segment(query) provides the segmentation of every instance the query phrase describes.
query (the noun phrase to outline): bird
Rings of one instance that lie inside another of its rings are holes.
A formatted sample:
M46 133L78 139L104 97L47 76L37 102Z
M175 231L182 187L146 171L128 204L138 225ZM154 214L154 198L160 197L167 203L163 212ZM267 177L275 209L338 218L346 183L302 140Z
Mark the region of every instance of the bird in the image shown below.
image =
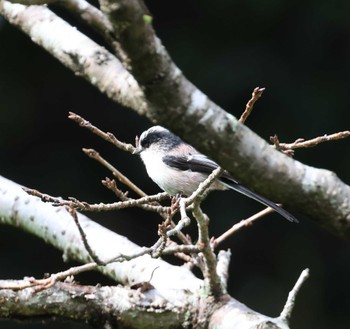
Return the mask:
M138 139L134 154L139 154L146 168L148 176L164 191L173 196L177 195L190 196L198 187L219 165L214 161L210 159L167 129L161 126L156 125L143 132ZM270 207L290 222L299 222L294 216L280 206L264 197L252 191L239 183L225 170L222 175L214 181L210 188L212 190L223 190L232 189L266 206Z

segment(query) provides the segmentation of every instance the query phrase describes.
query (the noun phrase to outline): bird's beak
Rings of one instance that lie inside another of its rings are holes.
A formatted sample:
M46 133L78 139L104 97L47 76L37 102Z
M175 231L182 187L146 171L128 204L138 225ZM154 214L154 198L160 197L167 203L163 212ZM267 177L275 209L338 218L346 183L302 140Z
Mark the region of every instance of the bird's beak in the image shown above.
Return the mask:
M132 154L133 154L137 155L141 153L143 149L142 148L139 144L134 150Z

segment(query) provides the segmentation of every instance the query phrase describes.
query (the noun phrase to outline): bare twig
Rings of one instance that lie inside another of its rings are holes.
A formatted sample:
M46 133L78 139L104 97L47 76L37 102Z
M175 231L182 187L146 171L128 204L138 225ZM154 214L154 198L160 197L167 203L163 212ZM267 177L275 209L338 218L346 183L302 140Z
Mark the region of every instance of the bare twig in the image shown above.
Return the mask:
M105 179L101 181L103 185L109 189L109 190L113 191L116 196L122 201L126 201L129 200L128 194L128 190L127 192L124 192L118 188L116 183L114 179L112 180L107 177Z
M69 112L69 118L76 122L80 125L88 129L100 137L106 140L121 149L133 153L135 148L130 144L127 144L120 141L113 135L110 133L106 133L91 124L91 123L80 116L72 112ZM146 197L147 195L124 175L107 161L96 151L92 149L83 149L84 153L90 157L98 161L113 173L116 178L135 192L142 197ZM161 214L165 219L165 215L163 211L164 208L160 206L151 204L145 204L140 207L146 210L152 211L156 211ZM188 244L188 240L179 230L178 236L181 241ZM172 226L175 227L175 225L172 221ZM136 137L136 146L138 142ZM115 194L116 192L120 195L116 190L114 190Z
M80 125L87 128L94 133L104 139L112 143L116 146L121 149L132 153L134 148L131 144L127 144L119 141L112 134L104 132L94 126L88 121L78 115L74 113L70 112L69 114L69 118L75 121ZM100 155L98 152L92 149L83 149L84 153L91 157L99 162L112 172L115 177L120 181L131 189L139 195L143 197L148 195L145 193L117 169L102 157ZM155 211L162 215L164 219L166 217L163 207L156 204L144 204L139 206L142 208L149 211ZM184 236L182 232L178 231L178 237L182 242L187 244L189 243L188 239ZM174 229L175 225L172 221L171 224ZM136 146L138 143L138 138L136 138ZM117 192L120 196L120 193L114 190L115 194ZM124 199L124 201L128 201L129 200ZM168 195L165 192L164 195Z
M31 287L36 287L35 292L37 292L52 287L56 282L64 280L68 277L71 277L87 271L95 270L99 265L95 262L91 262L86 264L70 268L64 271L52 274L49 277L42 279L29 278L25 279L23 283L19 284L18 283L11 285L1 285L0 289L22 290ZM151 254L155 250L152 248L145 248L135 253L130 255L126 255L120 254L117 256L104 263L104 266L113 262L119 262L128 261L146 254ZM178 248L169 248L164 250L164 253L169 255L174 254L178 252L189 252L194 253L199 252L197 248L193 246L178 246Z
M224 290L225 293L227 289L227 284L229 276L229 267L231 256L231 252L230 250L224 251L226 250L220 250L217 257L217 265L216 270L221 280L221 284Z
M284 307L280 315L280 318L284 321L288 323L289 323L293 309L295 305L296 296L300 290L300 289L304 282L308 279L309 275L309 269L304 269L300 275L299 278L295 284L293 288L288 295L288 297Z
M225 232L220 236L212 241L214 247L218 246L219 244L242 228L247 226L252 225L253 222L264 216L273 212L275 211L272 208L268 207L263 210L244 220L242 220L238 223L234 224L230 229Z
M95 263L88 263L83 265L72 267L67 270L53 274L46 278L42 279L26 278L22 284L0 286L0 290L1 289L22 290L31 287L37 287L36 292L45 289L47 289L54 285L56 282L64 280L68 277L76 275L83 272L89 271L95 269L98 265Z
M118 188L116 183L115 180L110 180L107 176L103 181L102 179L102 184L112 191L113 191L116 196L122 201L126 201L133 200L133 199L128 197L128 191L124 192ZM140 205L140 209L141 208L148 211L156 211L163 217L167 217L166 213L166 209L170 207L164 207L164 212L163 210L160 214L158 210L161 208L154 208L154 206L158 206L161 207L161 205L155 201L153 201L153 202L149 204L147 203ZM165 192L161 193L160 192L161 196L158 200L161 201L168 198L168 194Z
M198 230L198 240L197 245L203 254L203 256L205 259L205 269L203 273L205 281L210 293L216 298L218 298L224 293L223 288L221 285L221 281L216 270L217 263L216 261L216 257L211 247L209 236L208 228L209 218L204 214L200 208L200 201L198 197L194 202L193 216L194 216L197 222Z
M197 247L199 246L191 245L178 245L174 246L170 246L165 248L162 253L164 255L169 255L173 254L176 255L181 253L184 254L196 254L200 252L200 249ZM186 261L189 261L187 258Z
M77 221L76 223L83 241L84 245L90 256L99 265L105 265L112 262L128 260L141 256L148 253L156 257L160 256L165 247L167 238L172 236L177 235L181 241L191 249L191 243L181 231L186 226L189 224L190 220L187 216L183 218L182 217L176 226L171 219L173 215L177 212L178 203L173 205L171 209L171 216L169 216L169 207L165 207L158 205L151 205L154 201L158 202L169 196L164 192L159 194L138 199L132 199L128 198L124 201L107 204L100 203L98 204L88 204L90 203L80 201L74 198L69 198L69 200L65 200L61 198L56 198L33 189L23 188L28 194L39 197L42 201L51 203L55 206L66 206L73 216L73 209L77 209L87 211L102 211L117 210L134 206L142 208L145 210L154 211L164 216L165 215L169 217L166 227L170 225L171 229L166 231L166 239L162 236L151 248L145 248L141 251L135 254L131 255L120 254L107 261L103 261L99 260L88 243L85 234ZM181 252L183 252L180 245L178 249L174 247L170 250L166 251L167 254Z
M122 142L117 139L113 134L108 132L106 133L101 130L93 125L91 123L80 116L72 112L69 112L68 118L76 122L77 123L82 127L86 128L93 133L105 140L111 143L121 150L133 153L134 149L135 149L133 145Z
M182 229L190 224L190 219L186 216L181 218L177 225L171 220L176 213L181 202L184 203L182 199L175 197L172 200L172 205L168 209L168 215L163 223L158 226L158 234L160 238L155 245L157 245L153 254L151 255L154 257L159 257L163 252L166 246L169 242L168 238L175 235L179 235ZM182 242L186 244L184 245L189 245L189 241L186 239Z
M240 123L245 123L246 120L250 114L256 101L260 98L265 89L265 88L256 87L253 92L252 95L251 99L247 102L245 110L242 114L239 120Z
M76 210L73 208L66 206L67 211L70 213L77 227L81 238L83 242L85 248L91 258L96 264L101 265L105 265L105 262L102 261L94 251L91 247L87 239L87 237L79 222Z
M179 202L179 206L180 210L181 219L179 223L182 222L183 224L181 225L188 226L190 223L190 219L187 215L186 210L186 203L184 199L182 197Z
M121 182L132 190L140 196L142 197L146 197L148 195L144 192L131 181L123 174L117 169L102 157L96 150L83 148L83 152L91 158L96 160L100 163L105 167L110 170L115 177Z
M324 136L321 136L308 140L301 138L298 139L292 143L280 143L280 142L277 135L271 136L270 139L276 149L290 156L294 156L294 149L303 148L308 148L313 147L323 142L333 141L336 140L345 138L350 136L350 131L344 131L336 133L329 135L325 134Z
M209 175L207 179L200 184L199 185L196 191L194 191L190 197L185 198L185 202L186 206L187 206L193 203L196 199L204 197L210 188L211 184L224 172L224 169L218 167Z
M190 218L186 216L186 217L181 218L179 222L173 228L167 232L167 236L172 236L182 231L183 228L188 226L190 223ZM185 241L187 245L189 243L187 239L186 241Z
M74 198L69 198L69 200L65 200L60 198L53 197L47 194L44 194L36 190L27 188L23 188L28 194L39 197L44 202L48 202L55 206L66 206L83 211L105 211L118 210L133 207L138 207L142 208L159 213L163 213L167 211L167 207L160 206L148 204L147 203L151 203L155 201L160 201L169 196L165 192L137 199L129 199L126 201L121 201L107 204L103 203L94 204L90 204L86 202L78 200ZM146 207L143 206L147 204Z

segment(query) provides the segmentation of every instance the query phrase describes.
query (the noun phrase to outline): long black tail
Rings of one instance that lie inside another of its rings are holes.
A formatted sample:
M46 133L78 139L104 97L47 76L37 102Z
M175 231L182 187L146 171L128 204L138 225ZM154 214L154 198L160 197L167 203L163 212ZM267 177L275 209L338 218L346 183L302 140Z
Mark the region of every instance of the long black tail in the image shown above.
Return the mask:
M272 208L278 213L285 218L291 222L293 222L298 223L299 221L292 215L287 211L273 202L258 194L254 192L227 177L221 177L220 179L227 187L232 189L250 198L255 200L260 203L264 205Z

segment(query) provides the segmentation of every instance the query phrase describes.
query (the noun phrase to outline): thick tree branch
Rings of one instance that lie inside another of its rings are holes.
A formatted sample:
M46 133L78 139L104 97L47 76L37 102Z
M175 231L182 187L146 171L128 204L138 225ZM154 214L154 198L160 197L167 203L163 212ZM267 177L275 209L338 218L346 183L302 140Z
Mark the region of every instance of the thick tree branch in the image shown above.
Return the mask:
M268 144L211 101L188 81L172 61L156 36L151 26L142 21L142 15L147 14L141 0L120 1L120 8L113 7L113 1L101 0L101 7L116 28L122 19L126 23L121 35L120 42L132 64L132 72L137 81L143 86L147 98L153 105L147 114L149 118L166 126L195 145L198 149L211 156L238 179L259 192L300 212L309 215L322 225L342 236L350 238L350 187L340 181L336 175L328 171L303 165L296 161L290 161L284 156L273 151Z
M185 328L193 326L199 328L208 327L208 316L210 320L209 328L233 329L270 329L273 324L273 329L286 329L290 328L279 318L270 318L254 312L240 303L226 296L215 304L210 305L211 299L200 301L199 299L177 300L184 303L184 305L171 303L155 290L151 289L143 291L139 289L134 290L127 287L101 287L83 286L67 283L60 283L43 291L37 292L32 288L16 291L5 289L0 289L0 301L7 301L1 303L0 316L14 318L34 318L40 316L59 316L86 323L96 327L113 328L117 327L128 328ZM23 280L1 280L0 286L21 285Z
M4 16L10 23L17 27L30 36L35 43L42 47L77 75L83 77L113 100L121 104L138 110L140 114L144 114L145 109L147 105L142 91L135 80L115 56L78 31L76 28L70 25L44 6L26 6L19 4L15 4L2 0L0 2L0 14Z
M112 8L109 1L101 1L102 9L111 20L114 30L120 34L120 42L132 66L125 65L134 74L135 80L115 57L60 19L45 7L32 6L28 7L0 0L0 13L12 24L20 28L34 40L77 74L83 76L114 100L132 108L139 113L169 128L218 162L224 168L231 172L234 177L249 187L297 212L308 215L325 227L343 237L350 238L350 187L343 183L334 173L304 165L278 152L245 126L240 124L234 117L221 109L190 83L172 61L149 24L141 19L147 12L138 1L120 1L117 8ZM134 47L146 47L139 54ZM127 44L138 41L134 46Z
M16 291L0 289L0 299L1 307L0 316L5 317L18 318L29 317L33 318L41 316L58 316L89 324L95 327L104 328L111 328L122 327L135 328L140 327L138 322L143 321L143 328L159 328L180 327L185 321L185 314L182 309L170 303L154 290L143 292L123 287L102 287L82 286L74 284L63 283L59 283L50 288L36 293L34 288L28 288L24 290ZM0 281L0 287L3 285L8 285L9 281ZM21 281L12 281L11 284L21 284Z
M121 321L140 318L143 323L160 318L169 322L159 323L152 328L169 328L169 324L180 320L181 326L186 326L189 313L198 326L206 327L208 322L213 326L224 329L232 327L232 323L236 323L235 328L270 328L271 323L276 324L275 328L289 328L283 318L271 318L255 312L227 295L223 295L215 301L203 291L203 281L195 277L187 268L170 265L159 259L154 259L147 255L138 258L97 268L100 271L126 286L150 281L150 289L143 293L131 291L128 287L121 288L101 287L103 288L81 287L66 283L55 285L34 294L36 287L17 290L0 289L0 301L7 301L0 309L0 317L15 317L46 315L58 315L90 322L94 320L86 312L90 310L97 321L107 321L105 317L114 323ZM24 192L22 187L0 176L0 223L11 225L29 232L43 239L48 243L63 251L65 259L74 259L85 263L89 261L76 226L71 216L63 207L57 208L43 202L39 199ZM82 215L78 214L80 224L96 253L108 259L117 253L126 255L140 252L144 250L127 239L100 226ZM10 281L0 281L0 288L22 286L28 281ZM227 260L221 260L220 269L221 280L224 285L226 280ZM134 314L128 305L133 304L135 308ZM137 327L138 323L131 322L133 327ZM104 305L108 305L108 309L104 309ZM51 303L57 307L50 307ZM96 317L97 313L102 318Z
M0 223L14 226L29 232L41 238L63 252L63 259L68 260L75 260L85 263L90 263L89 253L84 248L80 235L72 217L64 207L54 207L49 204L41 202L39 198L28 195L20 186L0 176ZM103 267L99 267L98 270L119 282L125 285L148 281L154 268L159 267L153 277L154 285L162 294L171 296L171 290L168 286L168 280L172 281L173 292L179 289L186 289L190 292L201 287L201 280L196 279L186 268L173 267L159 259L152 259L148 254L144 256L121 263L113 263ZM102 255L103 260L110 260L118 255L132 255L144 252L142 248L133 243L126 238L110 231L90 220L82 214L78 214L79 221L89 241L90 245L98 255ZM173 272L175 278L170 278Z

